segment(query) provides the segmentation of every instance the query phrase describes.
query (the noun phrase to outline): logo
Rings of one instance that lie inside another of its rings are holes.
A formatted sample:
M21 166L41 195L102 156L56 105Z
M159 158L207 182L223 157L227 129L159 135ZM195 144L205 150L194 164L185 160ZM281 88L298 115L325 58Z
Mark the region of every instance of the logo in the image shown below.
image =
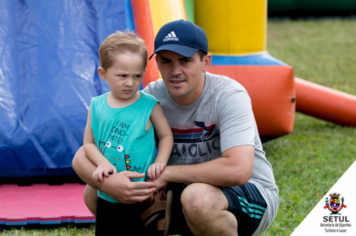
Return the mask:
M340 201L340 194L336 193L331 193L333 194L329 194L330 198L330 204L327 196L325 202L326 202L326 206L325 204L324 209L328 208L330 212L331 210L331 214L329 215L336 215L334 214L342 215L339 213L337 213L343 209L341 208L346 208L346 205L342 204L344 203L344 197L341 198L341 204Z
M163 40L163 42L170 41L179 41L179 37L178 39L174 31L173 31L167 35Z

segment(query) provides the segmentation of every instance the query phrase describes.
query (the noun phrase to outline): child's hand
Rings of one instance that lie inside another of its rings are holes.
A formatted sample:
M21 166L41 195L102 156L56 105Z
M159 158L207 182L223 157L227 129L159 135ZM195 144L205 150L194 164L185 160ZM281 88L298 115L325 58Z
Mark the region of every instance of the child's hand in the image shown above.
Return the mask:
M108 177L110 172L110 174L116 174L117 172L116 168L113 165L109 164L101 164L103 165L99 165L95 171L94 170L93 176L97 181L102 182L104 181L104 177Z
M153 164L149 166L147 176L148 174L148 177L152 180L158 179L160 175L164 169L166 165L167 164L159 163L153 163Z

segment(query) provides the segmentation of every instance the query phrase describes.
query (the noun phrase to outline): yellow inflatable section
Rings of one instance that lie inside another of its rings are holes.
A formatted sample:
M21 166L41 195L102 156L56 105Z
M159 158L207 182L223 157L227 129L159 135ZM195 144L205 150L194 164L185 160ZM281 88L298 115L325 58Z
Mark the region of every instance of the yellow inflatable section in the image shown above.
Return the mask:
M266 38L267 16L267 0L223 0L223 2L215 0L195 0L194 2L190 1L194 4L194 15L195 23L205 30L209 43L209 53L217 55L226 55L237 56L262 53L266 52ZM187 20L186 4L189 0L149 0L149 7L151 15L154 36L162 26L167 23L175 20L182 19Z
M195 0L195 23L205 30L209 43L209 53L217 55L232 55L236 56L261 53L266 51L267 6L267 0L224 0L220 1L214 0Z
M185 6L185 1L183 0L149 0L149 5L152 17L152 22L154 34L156 36L160 28L165 24L169 22L181 19L187 20L187 18Z

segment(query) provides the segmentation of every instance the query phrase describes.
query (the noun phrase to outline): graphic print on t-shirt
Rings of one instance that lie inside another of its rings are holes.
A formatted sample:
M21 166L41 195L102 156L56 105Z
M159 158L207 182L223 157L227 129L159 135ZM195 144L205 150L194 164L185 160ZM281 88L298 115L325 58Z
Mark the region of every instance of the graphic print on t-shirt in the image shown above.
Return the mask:
M215 121L195 121L189 125L172 125L171 129L173 134L174 140L174 145L171 154L170 160L172 160L172 163L179 164L191 164L209 161L221 156L220 139L220 132L215 123Z
M124 148L121 144L125 138L129 137L129 133L128 130L130 126L123 122L117 121L116 125L112 126L109 137L109 141L99 141L99 151L108 159L110 163L116 167L118 171L122 170L123 168L122 164L125 163L125 169L130 171L134 171L138 172L142 168L140 167L133 166L130 159L130 155L126 154Z

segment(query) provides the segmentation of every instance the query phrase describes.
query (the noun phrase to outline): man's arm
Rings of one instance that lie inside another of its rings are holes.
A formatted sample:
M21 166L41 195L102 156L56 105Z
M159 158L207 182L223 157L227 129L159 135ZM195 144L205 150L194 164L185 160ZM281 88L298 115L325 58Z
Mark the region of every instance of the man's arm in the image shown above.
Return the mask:
M199 183L205 183L217 186L227 186L244 185L252 176L254 161L254 154L255 150L254 145L255 132L254 125L254 118L250 99L247 93L242 89L230 89L229 92L224 93L220 99L216 101L217 112L220 134L220 141L222 152L222 157L204 163L189 165L169 166L163 171L161 179L156 182L158 188L164 182Z
M208 162L191 165L185 165L167 166L161 175L161 176L156 182L158 188L168 182L189 183L206 183L217 186L227 186L244 185L250 178L252 174L254 159L254 147L245 145L246 146L241 146L233 147L223 152L222 157Z
M98 189L114 198L122 203L128 204L132 203L141 202L145 200L150 197L150 195L156 191L155 184L152 182L131 182L131 178L141 178L146 174L129 171L124 171L107 177L103 183L96 181L93 177L93 173L97 167L86 157L83 147L81 147L77 152L73 160L72 164L73 168L81 179L86 183L92 186L93 188Z
M83 181L91 186L96 189L99 189L100 183L94 179L92 175L96 169L97 168L86 156L84 149L84 147L83 146L78 149L72 161L72 166L74 170L77 174Z

